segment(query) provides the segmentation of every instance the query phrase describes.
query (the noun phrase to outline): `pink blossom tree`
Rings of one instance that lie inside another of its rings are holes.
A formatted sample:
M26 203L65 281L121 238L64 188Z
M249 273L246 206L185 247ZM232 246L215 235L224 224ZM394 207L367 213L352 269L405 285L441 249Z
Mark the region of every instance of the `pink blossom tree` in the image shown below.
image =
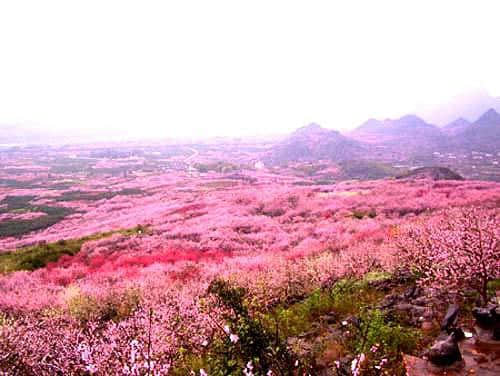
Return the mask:
M489 282L500 277L500 245L499 241L500 229L498 221L498 212L492 212L485 209L471 208L448 212L436 220L430 220L426 223L419 226L410 228L399 237L398 244L404 263L412 268L421 276L420 282L435 288L443 288L460 290L465 289L473 289L479 293L484 305L488 300L487 289Z

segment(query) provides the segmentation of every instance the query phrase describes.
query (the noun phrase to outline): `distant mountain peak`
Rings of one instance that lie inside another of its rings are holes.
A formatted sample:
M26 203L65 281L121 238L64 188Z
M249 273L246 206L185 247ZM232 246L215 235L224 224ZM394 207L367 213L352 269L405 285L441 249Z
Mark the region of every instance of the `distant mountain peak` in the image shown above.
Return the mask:
M360 125L359 128L375 126L379 126L382 122L381 121L374 118L371 118L367 120Z
M270 154L269 160L271 163L278 162L313 160L327 159L339 161L349 159L359 155L363 150L362 145L356 141L345 136L335 130L324 128L315 123L311 123L296 130L288 137L274 147Z
M470 121L462 117L457 118L454 122L451 123L460 124L470 124Z
M433 125L429 124L416 115L412 114L402 116L398 119L388 119L381 121L371 118L366 121L353 131L353 134L360 133L385 133L390 132L394 133L403 132L410 132L414 129L422 129L435 128Z
M325 128L314 122L299 128L294 131L292 135L298 136L302 136L319 135L327 133L332 134L336 134L340 132L333 130Z
M413 114L403 115L400 119L398 119L399 122L409 126L413 126L427 124L423 119Z
M485 113L475 122L479 124L498 123L500 124L500 114L493 108L488 109Z
M459 145L470 150L477 150L495 152L498 148L498 140L500 140L500 114L495 109L491 108L481 115L478 120L468 127L467 127L465 131L460 134Z
M325 129L318 124L313 122L309 124L301 127L295 130L295 134L296 133L317 132L318 131L324 130Z
M318 124L314 122L313 122L301 128L308 129L312 129L310 130L317 129L322 129L321 125Z
M399 119L401 120L405 120L420 121L424 121L421 118L414 114L406 114Z
M415 112L420 116L421 116L432 124L444 125L450 123L459 117L463 117L467 119L477 119L489 109L493 108L500 112L500 97L491 96L486 90L474 90L457 95L445 102L438 105L433 105L423 106Z
M462 117L459 117L459 118L444 126L442 128L445 133L449 135L456 135L463 132L464 131L471 125L471 122L466 119Z

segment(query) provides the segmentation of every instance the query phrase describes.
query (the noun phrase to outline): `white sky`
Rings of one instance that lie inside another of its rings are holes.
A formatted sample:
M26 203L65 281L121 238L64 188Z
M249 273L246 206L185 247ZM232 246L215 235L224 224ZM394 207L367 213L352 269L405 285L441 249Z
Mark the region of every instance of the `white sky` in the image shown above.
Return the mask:
M467 90L481 88L500 96L500 1L490 1L313 1L215 1L145 1L0 0L0 124L30 123L67 132L83 128L99 131L110 128L142 136L183 136L244 135L286 132L313 121L329 128L344 129L355 127L368 118L397 116L423 105L435 103Z

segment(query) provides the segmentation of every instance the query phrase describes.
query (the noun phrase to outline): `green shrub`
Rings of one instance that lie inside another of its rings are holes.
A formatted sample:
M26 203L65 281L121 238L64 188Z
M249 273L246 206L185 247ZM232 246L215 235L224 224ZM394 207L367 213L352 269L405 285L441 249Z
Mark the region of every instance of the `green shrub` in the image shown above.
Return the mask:
M363 312L360 318L360 325L358 329L359 336L355 339L354 350L358 353L369 351L372 346L378 344L383 348L385 352L393 354L398 354L399 352L410 353L417 347L420 336L417 330L410 328L406 328L390 321L386 321L385 316L382 311L376 309Z
M383 312L377 309L362 311L358 319L359 323L351 326L352 333L348 338L347 345L354 354L365 354L365 359L360 368L360 374L365 375L379 375L381 371L377 370L374 366L382 366L385 374L398 375L406 375L402 362L402 353L413 353L418 347L421 339L421 335L417 329L405 327L387 320Z
M266 374L270 369L279 374L287 374L292 375L295 368L295 357L288 350L285 342L281 340L279 333L275 333L267 329L260 320L251 315L245 303L246 290L237 286L233 286L228 282L217 278L209 285L208 292L214 299L214 304L225 311L224 318L228 323L229 330L238 336L237 342L232 342L227 334L223 332L221 337L214 341L206 358L207 367L210 375L242 375L247 363L251 360L253 367L253 373L258 374Z
M279 327L279 331L283 338L294 336L307 331L311 328L313 323L317 321L322 315L331 314L340 316L357 313L361 308L374 302L380 299L383 293L369 286L366 280L343 279L339 281L329 290L316 290L303 300L288 307L280 307L270 314L266 315L266 320L267 326L271 327L275 322Z

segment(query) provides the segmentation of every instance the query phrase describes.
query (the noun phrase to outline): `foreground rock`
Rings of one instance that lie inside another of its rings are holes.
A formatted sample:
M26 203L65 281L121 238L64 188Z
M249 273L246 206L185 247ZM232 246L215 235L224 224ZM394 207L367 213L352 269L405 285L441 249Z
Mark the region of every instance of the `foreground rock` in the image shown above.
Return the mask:
M437 366L450 366L457 362L461 362L462 358L458 344L459 339L457 333L453 333L446 338L446 339L436 342L427 353L428 358L431 363Z
M489 346L481 346L475 338L471 338L463 341L458 344L462 357L462 361L457 362L450 366L436 366L427 360L409 355L403 355L404 364L407 372L407 376L436 376L440 375L455 376L479 375L482 376L496 376L500 375L500 349Z
M472 312L477 324L478 328L478 332L481 336L481 338L488 339L495 341L500 341L500 305L491 304L486 307L482 308L478 307L474 308Z
M441 323L441 330L447 331L449 333L452 328L456 325L458 318L459 309L459 305L457 304L454 304L450 305Z

